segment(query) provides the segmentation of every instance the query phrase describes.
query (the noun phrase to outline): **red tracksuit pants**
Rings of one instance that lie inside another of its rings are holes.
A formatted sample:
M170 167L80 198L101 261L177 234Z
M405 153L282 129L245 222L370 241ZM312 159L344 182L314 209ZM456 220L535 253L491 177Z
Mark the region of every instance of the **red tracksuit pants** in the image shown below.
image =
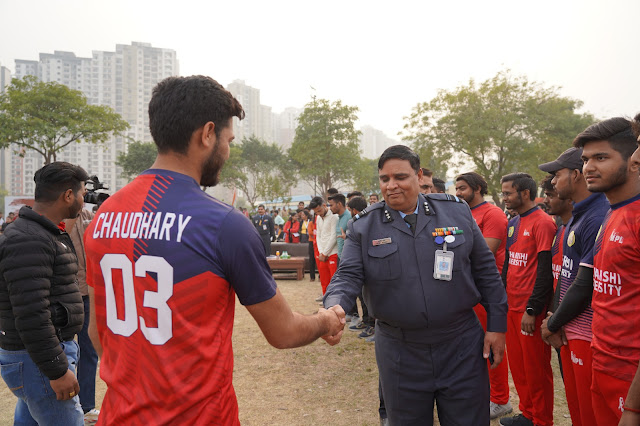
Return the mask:
M320 280L323 294L325 294L328 286L334 273L336 272L338 264L338 258L337 254L332 254L334 255L329 256L327 260L323 262L318 259L317 260L318 271L320 276Z
M506 350L505 352L503 360L495 369L491 369L489 361L487 359L487 364L489 368L490 390L490 400L496 404L501 405L506 404L509 400L508 366ZM485 332L487 327L487 317L485 308L480 303L473 308Z
M524 312L516 312L509 310L507 316L508 320L506 338L509 366L516 389L520 399L519 408L523 415L533 421L534 425L545 426L553 426L553 375L550 362L551 356L551 348L542 341L540 330L541 321L546 317L546 310L535 318L535 330L533 334L526 334L521 329L521 322Z
M598 424L594 415L592 404L591 386L592 382L591 353L591 343L587 341L575 339L570 339L567 344L561 348L561 356L567 402L571 417L573 426L597 426Z
M622 415L624 404L631 382L626 381L609 375L603 372L596 370L592 370L592 385L591 389L593 409L595 417L595 423L599 425L617 425Z

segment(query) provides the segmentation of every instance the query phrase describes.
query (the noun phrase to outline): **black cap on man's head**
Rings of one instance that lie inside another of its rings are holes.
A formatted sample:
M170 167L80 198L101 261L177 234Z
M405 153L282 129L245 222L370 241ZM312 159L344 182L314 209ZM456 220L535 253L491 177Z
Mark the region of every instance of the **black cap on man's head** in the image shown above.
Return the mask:
M573 147L568 149L564 152L554 161L542 164L537 167L544 172L553 173L559 170L566 168L573 170L573 169L582 170L583 166L582 153L582 148L577 148Z

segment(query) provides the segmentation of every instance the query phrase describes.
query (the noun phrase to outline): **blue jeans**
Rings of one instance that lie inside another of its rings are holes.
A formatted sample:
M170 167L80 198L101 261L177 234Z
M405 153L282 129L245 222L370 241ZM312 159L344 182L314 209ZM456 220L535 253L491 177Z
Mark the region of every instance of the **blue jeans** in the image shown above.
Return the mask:
M49 379L41 372L31 358L26 350L8 351L0 348L0 372L6 384L18 399L14 414L14 425L45 425L60 426L75 425L82 426L84 422L84 416L77 396L69 400L57 401L55 393L51 387ZM60 343L68 359L69 367L74 373L79 353L79 346L74 340Z
M81 331L78 335L78 342L80 349L80 357L77 362L77 377L80 388L79 397L82 408L85 413L95 408L95 388L98 356L88 335L88 330L90 318L90 307L89 296L83 296L85 318L83 327Z

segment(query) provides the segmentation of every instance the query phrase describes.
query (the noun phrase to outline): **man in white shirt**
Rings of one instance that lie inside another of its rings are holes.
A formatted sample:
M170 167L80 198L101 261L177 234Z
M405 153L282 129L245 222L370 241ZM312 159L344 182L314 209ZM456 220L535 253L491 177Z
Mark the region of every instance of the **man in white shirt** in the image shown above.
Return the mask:
M333 275L336 272L338 264L338 253L336 233L336 226L338 222L338 216L332 213L322 197L316 196L311 201L309 207L315 212L316 234L316 241L318 248L319 256L318 254L317 262L323 294L325 293Z

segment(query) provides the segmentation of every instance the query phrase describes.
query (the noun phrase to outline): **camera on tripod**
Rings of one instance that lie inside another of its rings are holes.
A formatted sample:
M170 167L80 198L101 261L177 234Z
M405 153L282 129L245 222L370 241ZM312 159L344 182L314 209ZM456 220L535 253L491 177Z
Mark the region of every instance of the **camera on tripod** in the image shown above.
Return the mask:
M94 204L99 207L110 195L104 192L96 192L100 190L105 191L110 190L102 181L101 183L97 175L91 175L86 183L87 192L84 197L84 202L87 203Z

